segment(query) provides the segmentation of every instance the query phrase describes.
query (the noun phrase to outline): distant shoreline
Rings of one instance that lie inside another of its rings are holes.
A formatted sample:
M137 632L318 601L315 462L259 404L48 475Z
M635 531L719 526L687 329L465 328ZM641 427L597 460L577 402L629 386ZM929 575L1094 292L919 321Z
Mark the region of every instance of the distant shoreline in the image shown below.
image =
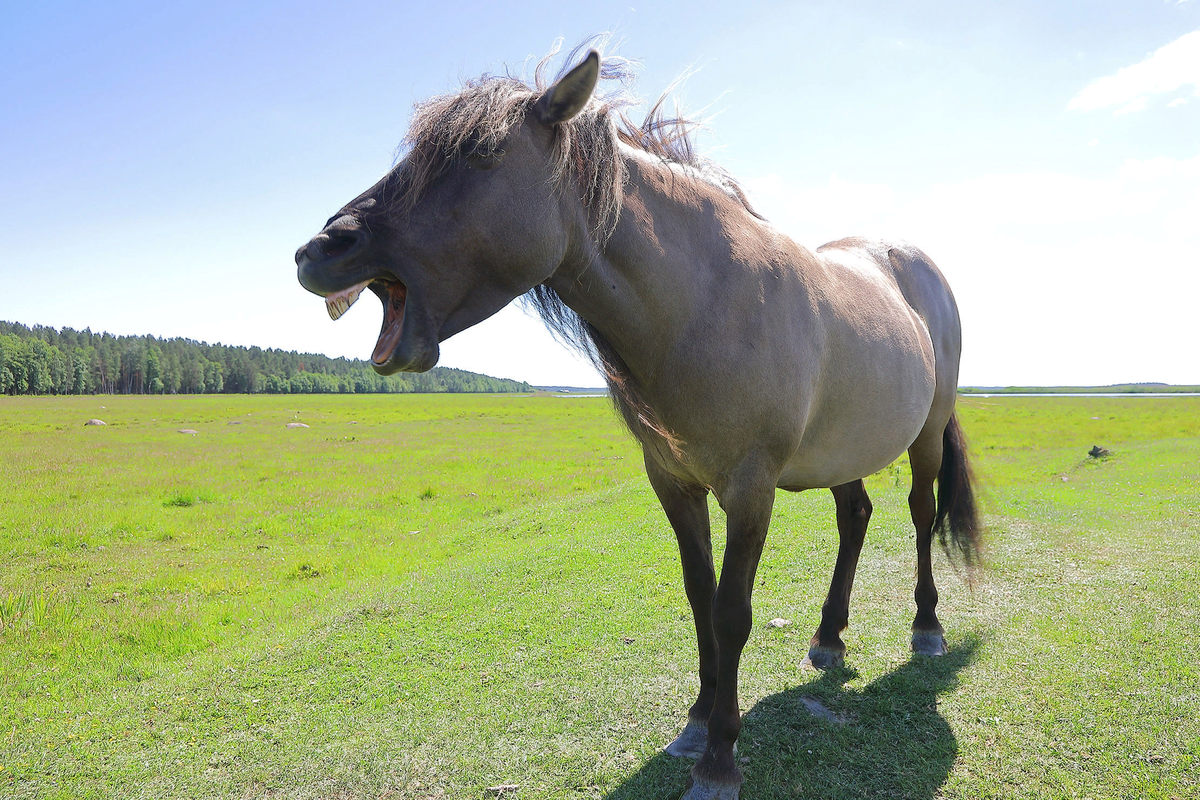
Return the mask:
M584 387L570 386L545 385L541 386L533 386L535 393L566 394L588 396L593 396L600 395L607 396L609 392L608 387Z
M1087 395L1196 394L1200 393L1200 385L1180 385L1140 383L1097 386L975 386L959 387L958 392L963 395Z

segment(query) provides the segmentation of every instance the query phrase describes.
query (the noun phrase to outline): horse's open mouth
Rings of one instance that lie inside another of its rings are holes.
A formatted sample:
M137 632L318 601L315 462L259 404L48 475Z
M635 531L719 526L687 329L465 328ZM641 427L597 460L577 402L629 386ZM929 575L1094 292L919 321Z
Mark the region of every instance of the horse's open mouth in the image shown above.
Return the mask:
M381 366L387 363L395 351L402 337L407 288L402 281L376 278L326 296L326 306L331 319L337 320L354 304L364 289L368 288L380 298L383 308L383 320L379 337L371 357L372 363Z

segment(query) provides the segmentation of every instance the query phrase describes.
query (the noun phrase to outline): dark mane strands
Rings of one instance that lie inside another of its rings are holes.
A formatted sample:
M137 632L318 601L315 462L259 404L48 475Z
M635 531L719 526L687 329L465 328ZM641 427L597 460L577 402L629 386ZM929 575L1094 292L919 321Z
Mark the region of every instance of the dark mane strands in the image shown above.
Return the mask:
M620 216L626 173L619 151L620 142L668 162L694 168L693 176L723 189L754 213L736 181L721 168L696 153L689 134L699 123L677 114L668 118L663 108L674 84L653 104L640 124L633 122L624 110L639 102L630 90L634 80L633 62L609 56L601 62L601 81L619 83L616 91L596 94L577 117L556 127L554 177L559 190L573 178L593 219L596 242L603 246ZM458 93L437 96L418 103L399 152L398 181L390 201L411 209L431 183L452 163L470 153L488 154L499 150L508 133L549 86L544 73L558 51L558 45L536 66L533 84L512 75L486 75L467 81ZM568 55L558 77L565 73L585 48L606 43L606 38L585 41Z
M638 125L624 111L637 102L630 89L634 79L633 62L615 56L601 60L601 82L618 82L616 91L595 94L585 109L573 119L556 126L553 173L556 190L562 191L574 184L590 217L595 244L602 251L619 219L627 173L619 148L622 143L667 162L690 167L689 177L711 183L736 199L757 217L737 182L723 170L696 153L689 134L698 123L679 114L667 117L663 107L674 85L661 95ZM559 51L561 40L535 67L533 84L512 75L486 75L467 81L459 92L430 98L416 105L409 130L400 146L402 155L388 203L410 211L433 181L456 160L473 153L484 155L500 151L509 131L522 120L550 83L546 79L547 68ZM539 284L526 297L558 339L588 355L605 376L615 404L635 436L645 441L648 433L663 440L678 454L678 440L657 421L650 407L643 401L626 364L596 329L569 309L551 288ZM568 55L556 79L566 73L587 47L605 45L605 36L583 42Z

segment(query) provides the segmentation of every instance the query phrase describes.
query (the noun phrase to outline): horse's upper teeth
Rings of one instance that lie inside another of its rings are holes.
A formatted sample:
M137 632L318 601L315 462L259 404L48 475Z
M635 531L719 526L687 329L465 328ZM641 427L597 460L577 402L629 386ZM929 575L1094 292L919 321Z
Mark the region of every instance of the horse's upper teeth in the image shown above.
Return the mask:
M353 305L363 290L371 281L365 281L357 285L329 295L325 298L327 310L331 319L336 321Z

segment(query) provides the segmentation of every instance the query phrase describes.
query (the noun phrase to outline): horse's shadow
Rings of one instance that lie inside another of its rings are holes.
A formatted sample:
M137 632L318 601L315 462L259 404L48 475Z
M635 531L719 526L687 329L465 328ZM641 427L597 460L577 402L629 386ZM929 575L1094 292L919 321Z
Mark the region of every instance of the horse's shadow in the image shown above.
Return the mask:
M954 646L942 658L915 657L861 689L844 687L857 673L851 669L830 670L807 683L761 699L745 716L738 750L745 781L741 794L745 800L767 798L933 798L946 780L958 753L958 742L947 721L937 712L938 695L956 687L959 672L973 661L981 642L973 637ZM673 800L682 794L692 761L659 754L608 795L605 800Z

